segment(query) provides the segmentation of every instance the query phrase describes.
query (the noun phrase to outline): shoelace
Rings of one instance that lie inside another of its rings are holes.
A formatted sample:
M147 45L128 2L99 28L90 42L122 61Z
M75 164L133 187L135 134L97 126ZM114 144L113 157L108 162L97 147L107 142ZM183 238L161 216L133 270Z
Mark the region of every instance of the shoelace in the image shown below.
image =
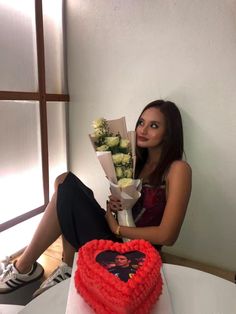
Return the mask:
M6 268L7 266L10 262L10 257L8 256L6 256L5 259L1 260L0 263L0 274L3 273L3 272Z
M6 268L4 270L2 275L1 276L1 280L3 280L11 276L12 276L14 280L16 278L16 274L14 272L13 264L8 264Z

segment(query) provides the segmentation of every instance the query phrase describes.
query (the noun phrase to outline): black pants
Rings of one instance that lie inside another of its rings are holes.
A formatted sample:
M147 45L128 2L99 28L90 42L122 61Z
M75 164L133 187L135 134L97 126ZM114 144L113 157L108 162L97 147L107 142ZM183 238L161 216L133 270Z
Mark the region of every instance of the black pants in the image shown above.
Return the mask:
M58 188L57 205L57 213L62 233L68 242L77 250L87 242L96 239L104 239L121 242L111 231L105 219L105 210L101 208L101 207L95 199L92 190L82 183L80 179L76 177L73 173L69 172L64 181Z

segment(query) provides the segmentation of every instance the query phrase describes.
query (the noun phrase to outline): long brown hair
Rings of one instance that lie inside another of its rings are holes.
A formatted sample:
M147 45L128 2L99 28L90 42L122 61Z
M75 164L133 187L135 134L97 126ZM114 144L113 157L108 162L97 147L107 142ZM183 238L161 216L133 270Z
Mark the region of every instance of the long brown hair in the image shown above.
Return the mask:
M150 108L155 108L159 109L164 116L166 123L166 131L165 138L162 145L162 150L161 154L160 159L156 168L151 175L149 179L151 185L156 185L161 184L168 169L173 161L182 159L184 151L183 134L182 120L180 112L177 106L173 102L169 101L159 100L155 100L147 105L143 110L140 115L135 128L136 129L138 125L138 122L143 112ZM147 160L148 154L148 148L141 148L136 146L136 153L137 159L136 164L135 175L136 179L139 175Z

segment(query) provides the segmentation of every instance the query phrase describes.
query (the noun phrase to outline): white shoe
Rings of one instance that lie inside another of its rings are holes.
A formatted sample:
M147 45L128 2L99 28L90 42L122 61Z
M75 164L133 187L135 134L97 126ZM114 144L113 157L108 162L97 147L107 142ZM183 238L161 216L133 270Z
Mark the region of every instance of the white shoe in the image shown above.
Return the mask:
M59 267L57 267L49 277L40 285L39 289L38 289L34 292L33 297L34 298L41 294L43 292L54 286L62 281L67 279L71 277L72 268L67 265L66 263L62 262Z
M0 294L4 293L8 293L11 292L36 280L43 276L44 270L42 266L39 263L35 262L29 272L25 274L21 274L15 267L15 263L9 263L3 271L2 275L0 277Z

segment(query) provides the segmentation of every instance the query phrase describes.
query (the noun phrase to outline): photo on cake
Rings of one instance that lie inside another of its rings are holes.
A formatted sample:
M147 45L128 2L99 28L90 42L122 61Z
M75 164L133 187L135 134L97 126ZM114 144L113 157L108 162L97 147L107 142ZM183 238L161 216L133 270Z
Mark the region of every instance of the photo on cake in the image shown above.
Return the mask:
M138 268L142 266L145 260L145 254L141 252L137 251L130 252L126 253L122 253L115 251L108 250L100 253L96 256L96 261L101 265L108 271L116 276L123 281L126 282L135 274Z

